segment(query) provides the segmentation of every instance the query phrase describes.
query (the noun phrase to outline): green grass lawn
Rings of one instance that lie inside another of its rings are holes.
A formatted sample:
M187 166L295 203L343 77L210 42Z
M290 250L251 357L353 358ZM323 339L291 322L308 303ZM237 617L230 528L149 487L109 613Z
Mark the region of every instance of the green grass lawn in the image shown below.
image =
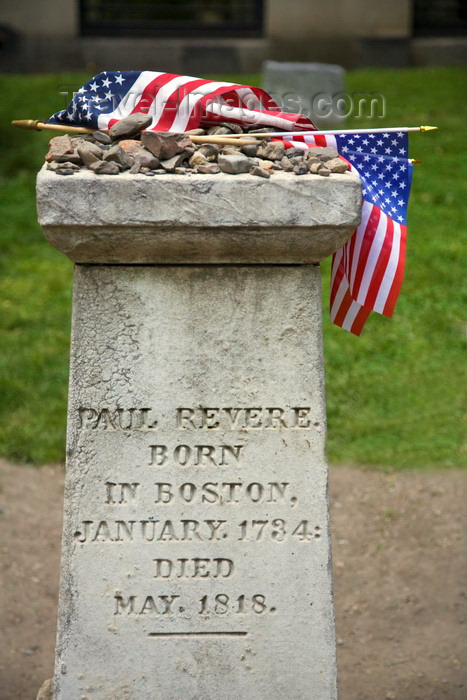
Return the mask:
M404 285L393 320L372 315L359 339L331 324L324 309L324 329L328 415L328 452L331 463L352 462L383 468L457 467L465 463L465 428L462 424L462 402L465 397L466 287L462 256L467 208L467 163L460 153L467 136L466 70L454 68L358 71L347 75L347 92L377 92L385 97L386 115L381 119L360 118L348 124L365 127L434 124L440 131L411 136L411 155L425 163L415 168L410 207L408 252ZM34 186L36 173L43 160L50 134L18 131L8 125L15 118L46 118L65 105L65 97L58 92L80 86L90 75L52 76L0 76L1 101L0 110L1 127L0 194L2 221L0 272L0 457L37 463L64 459L72 268L71 262L45 242L36 220ZM328 296L329 260L323 264L324 306ZM238 81L259 83L257 77L229 77Z

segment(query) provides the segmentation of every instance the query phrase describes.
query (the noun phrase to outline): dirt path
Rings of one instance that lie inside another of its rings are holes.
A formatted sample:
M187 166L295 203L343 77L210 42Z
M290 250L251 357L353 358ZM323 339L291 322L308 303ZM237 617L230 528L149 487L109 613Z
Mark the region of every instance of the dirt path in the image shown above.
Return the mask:
M465 668L467 589L464 518L466 475L456 472L387 475L351 468L331 468L331 500L340 700L466 700L467 682ZM34 700L41 683L52 675L54 651L63 484L63 474L59 465L40 469L15 466L0 460L0 628L0 700Z

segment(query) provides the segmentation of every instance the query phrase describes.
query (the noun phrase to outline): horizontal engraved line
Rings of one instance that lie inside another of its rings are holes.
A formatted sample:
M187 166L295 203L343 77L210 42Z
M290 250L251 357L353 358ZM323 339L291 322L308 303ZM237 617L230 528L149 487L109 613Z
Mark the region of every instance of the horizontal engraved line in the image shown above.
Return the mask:
M229 636L247 636L248 633L245 631L216 631L212 632L208 631L202 631L198 632L152 632L147 635L153 637L178 636L222 636L224 635Z

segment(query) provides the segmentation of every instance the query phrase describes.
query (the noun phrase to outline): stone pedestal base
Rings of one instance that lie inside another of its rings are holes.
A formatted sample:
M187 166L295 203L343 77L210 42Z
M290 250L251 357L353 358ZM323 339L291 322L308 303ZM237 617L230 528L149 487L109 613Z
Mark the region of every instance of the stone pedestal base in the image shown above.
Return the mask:
M109 266L77 265L74 292L67 473L60 612L54 698L94 698L230 700L331 700L336 698L336 668L328 519L319 266Z

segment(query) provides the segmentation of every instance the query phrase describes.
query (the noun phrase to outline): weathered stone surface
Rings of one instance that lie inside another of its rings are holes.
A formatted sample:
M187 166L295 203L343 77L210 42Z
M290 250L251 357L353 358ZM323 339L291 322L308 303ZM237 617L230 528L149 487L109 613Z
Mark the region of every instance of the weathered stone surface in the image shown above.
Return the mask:
M349 238L361 219L361 182L353 173L333 174L329 178L297 177L292 173L277 172L268 180L246 174L233 177L222 173L214 176L193 174L187 179L164 174L152 179L124 173L111 181L98 180L87 170L78 171L73 178L62 178L58 187L55 175L44 167L38 176L37 189L39 220L49 241L76 262L150 263L219 262L309 263L318 261L331 254Z
M141 140L144 146L154 155L161 160L169 160L186 149L193 146L191 139L187 136L183 134L164 132L147 131L142 133Z
M219 155L218 162L219 167L223 172L231 174L240 174L249 172L251 167L251 162L244 154L238 153L239 154L223 155L224 154Z
M337 699L328 512L321 337L320 273L317 266L79 266L75 270L67 455L67 475L55 685L55 700L178 699L226 700ZM158 179L142 178L148 185Z
M128 138L140 132L152 123L152 116L141 113L134 113L120 120L110 128L109 133L111 140L114 140L122 138Z

